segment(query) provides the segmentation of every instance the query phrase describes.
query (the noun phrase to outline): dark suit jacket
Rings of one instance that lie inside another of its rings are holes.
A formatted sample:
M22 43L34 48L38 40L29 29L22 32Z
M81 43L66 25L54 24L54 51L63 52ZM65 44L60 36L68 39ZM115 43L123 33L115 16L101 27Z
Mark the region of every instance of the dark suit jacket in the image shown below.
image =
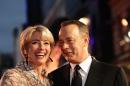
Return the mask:
M128 86L128 83L124 72L121 68L106 64L93 59L88 76L86 81L85 86ZM50 73L48 76L50 79L51 80L53 81L53 86L70 86L70 67L68 63L67 65L65 65Z

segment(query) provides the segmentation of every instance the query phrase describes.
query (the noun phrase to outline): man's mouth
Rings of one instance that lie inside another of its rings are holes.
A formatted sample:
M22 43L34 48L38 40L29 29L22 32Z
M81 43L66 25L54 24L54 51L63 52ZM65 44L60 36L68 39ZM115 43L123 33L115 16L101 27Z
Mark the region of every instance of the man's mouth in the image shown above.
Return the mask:
M71 52L65 52L64 54L68 56L74 54Z

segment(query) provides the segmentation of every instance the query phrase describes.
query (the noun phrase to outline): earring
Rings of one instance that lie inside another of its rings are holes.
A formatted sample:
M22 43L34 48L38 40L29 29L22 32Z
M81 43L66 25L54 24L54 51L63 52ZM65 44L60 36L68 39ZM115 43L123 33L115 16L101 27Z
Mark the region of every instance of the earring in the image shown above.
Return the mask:
M28 66L28 56L26 50L24 48L24 51L25 61Z
M27 66L28 64L28 58L27 56L26 60Z
M29 56L25 55L25 59L27 66L28 64L28 57Z

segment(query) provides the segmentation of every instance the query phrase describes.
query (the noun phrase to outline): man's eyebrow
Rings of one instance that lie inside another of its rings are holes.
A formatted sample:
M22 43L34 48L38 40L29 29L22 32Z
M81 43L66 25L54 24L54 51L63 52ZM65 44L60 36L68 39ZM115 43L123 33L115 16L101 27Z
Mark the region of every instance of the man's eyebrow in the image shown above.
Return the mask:
M71 37L67 37L66 39L73 39Z

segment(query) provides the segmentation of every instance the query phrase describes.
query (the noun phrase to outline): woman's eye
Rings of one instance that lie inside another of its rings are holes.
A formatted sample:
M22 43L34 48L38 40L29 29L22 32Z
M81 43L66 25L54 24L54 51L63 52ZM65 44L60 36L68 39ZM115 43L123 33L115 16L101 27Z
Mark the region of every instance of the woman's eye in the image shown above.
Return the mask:
M40 42L36 41L32 41L32 44L38 44Z
M48 42L44 42L45 45L50 45L50 43Z

